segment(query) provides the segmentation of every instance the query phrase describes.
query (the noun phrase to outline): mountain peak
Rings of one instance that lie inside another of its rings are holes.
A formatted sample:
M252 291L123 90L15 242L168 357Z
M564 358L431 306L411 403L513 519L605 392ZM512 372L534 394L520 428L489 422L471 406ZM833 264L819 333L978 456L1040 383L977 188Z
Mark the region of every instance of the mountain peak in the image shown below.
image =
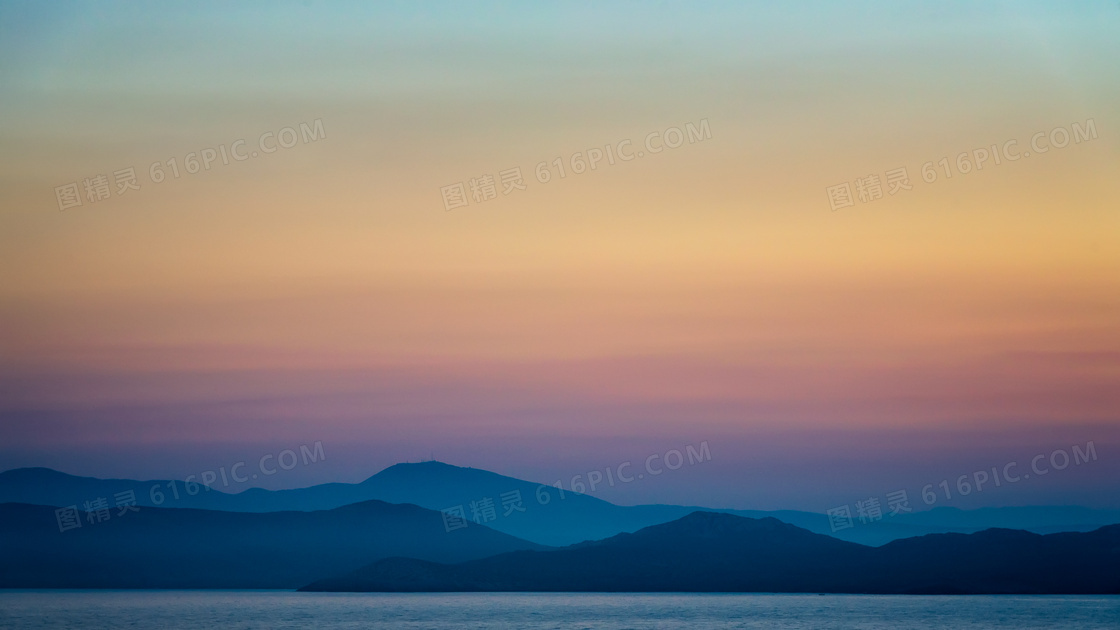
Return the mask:
M401 462L388 467L384 470L403 468L427 468L436 469L440 468L447 469L449 468L460 469L464 467L457 466L436 460L424 460L426 461L414 462Z
M393 477L401 475L427 475L445 473L453 471L474 470L434 460L429 460L418 462L400 462L387 467L366 479L363 483L369 482L381 477Z
M26 479L47 479L70 478L79 478L73 475L45 467L26 467L12 469L0 472L0 477L19 480Z
M753 518L717 512L698 510L674 521L650 527L649 529L677 535L710 536L778 531L806 531L771 517Z

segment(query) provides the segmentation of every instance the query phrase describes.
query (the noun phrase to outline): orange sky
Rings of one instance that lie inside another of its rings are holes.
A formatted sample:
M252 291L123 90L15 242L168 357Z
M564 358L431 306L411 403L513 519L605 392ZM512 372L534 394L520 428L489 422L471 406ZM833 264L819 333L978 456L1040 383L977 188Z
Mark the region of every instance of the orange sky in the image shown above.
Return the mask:
M784 431L789 444L821 431L1016 430L1042 436L1069 425L1069 441L1115 440L1120 422L1120 71L1120 9L1104 1L1062 8L1039 4L862 5L847 13L809 2L784 11L763 4L711 3L640 11L628 5L468 10L445 5L299 5L181 8L3 5L0 33L0 469L67 454L76 473L103 463L82 444L165 450L178 467L192 468L183 442L254 444L282 438L377 444L382 454L329 471L340 478L436 450L463 464L534 474L533 460L568 457L547 441L724 435L731 445L747 431ZM326 137L189 174L186 154L244 139L252 152L262 134L320 120ZM905 166L913 189L831 212L826 188ZM445 212L440 188L519 166L526 189ZM59 212L56 187L134 167L141 188ZM626 140L643 157L560 178L553 160ZM1011 141L1026 157L961 174L955 157ZM707 122L711 137L647 155L644 137ZM516 433L523 455L501 457L459 447L463 434L500 441ZM1038 154L1030 138L1044 131L1043 146L1091 126L1094 134ZM182 176L154 184L148 166L174 158ZM918 450L916 457L932 467L942 454ZM533 176L541 161L551 170L548 184ZM922 182L922 166L931 161L937 181Z

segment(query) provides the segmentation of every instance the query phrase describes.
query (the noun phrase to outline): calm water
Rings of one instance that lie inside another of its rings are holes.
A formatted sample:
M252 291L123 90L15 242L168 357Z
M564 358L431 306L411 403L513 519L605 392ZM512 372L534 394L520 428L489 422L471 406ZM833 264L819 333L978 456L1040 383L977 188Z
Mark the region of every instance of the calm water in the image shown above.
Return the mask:
M317 594L268 591L0 591L0 628L13 630L51 628L282 629L400 628L449 629L472 628L514 629L577 628L633 629L648 628L765 628L798 629L854 628L868 629L989 628L1030 629L1035 628L1120 629L1120 596L982 596L958 597L889 596L548 594L465 594L461 595Z

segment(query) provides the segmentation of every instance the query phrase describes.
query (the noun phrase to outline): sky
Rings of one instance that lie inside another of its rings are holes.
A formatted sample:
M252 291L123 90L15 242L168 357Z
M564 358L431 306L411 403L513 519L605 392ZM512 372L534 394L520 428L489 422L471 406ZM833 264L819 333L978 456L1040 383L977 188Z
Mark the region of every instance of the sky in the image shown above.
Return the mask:
M448 2L1 2L0 6L0 470L35 465L96 477L178 478L322 441L326 459L260 481L273 488L363 479L396 462L434 459L549 483L707 442L712 459L595 492L608 500L816 510L991 469L1092 444L1096 458L938 506L1065 504L1120 507L1120 18L1117 2Z

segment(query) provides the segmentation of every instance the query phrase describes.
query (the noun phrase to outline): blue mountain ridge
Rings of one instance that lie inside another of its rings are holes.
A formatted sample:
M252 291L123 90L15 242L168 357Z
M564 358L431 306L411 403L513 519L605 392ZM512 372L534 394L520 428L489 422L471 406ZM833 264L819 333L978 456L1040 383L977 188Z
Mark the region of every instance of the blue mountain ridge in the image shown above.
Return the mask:
M447 531L440 513L409 504L391 504L373 500L320 511L242 512L140 507L134 510L114 507L102 513L77 511L77 521L59 521L54 507L14 503L0 504L0 588L167 588L292 589L314 580L350 571L376 559L403 556L439 562L455 562L480 558L512 550L544 548L482 526Z
M596 540L681 518L695 511L713 511L753 518L772 517L819 534L825 534L850 542L877 546L899 539L933 533L970 533L993 527L1020 529L1033 532L1088 531L1120 521L1120 510L1097 510L1073 506L1043 506L962 510L945 507L888 517L883 520L833 532L825 514L792 510L771 511L720 509L698 506L654 505L619 506L586 494L580 494L483 470L432 461L393 465L359 483L328 483L297 489L272 491L254 487L239 493L222 492L219 488L185 484L181 481L108 479L75 476L45 468L21 468L0 473L0 502L83 507L87 501L103 498L112 503L114 495L131 492L139 506L241 512L318 511L371 500L393 503L409 503L433 510L461 507L468 520L473 517L472 502L478 507L489 498L493 512L480 511L478 520L493 530L542 545L563 546L587 540Z
M677 520L603 540L554 550L522 550L461 563L438 563L409 558L386 558L348 574L307 585L299 590L325 592L784 592L916 594L1120 594L1120 524L1093 531L1042 535L1017 530L991 529L972 534L934 534L891 542L881 547L869 547L824 536L771 518L753 519L712 512L696 512Z

